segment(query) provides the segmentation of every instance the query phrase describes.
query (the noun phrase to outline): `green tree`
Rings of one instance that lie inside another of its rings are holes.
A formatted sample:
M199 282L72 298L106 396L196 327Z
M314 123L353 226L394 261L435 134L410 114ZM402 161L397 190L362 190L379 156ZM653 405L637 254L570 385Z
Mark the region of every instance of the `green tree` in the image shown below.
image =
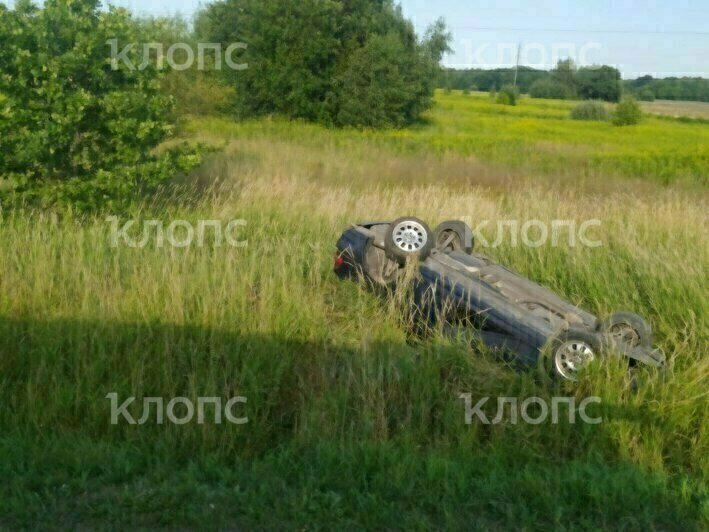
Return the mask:
M577 72L577 68L572 58L557 61L557 66L551 70L551 78L560 85L566 88L565 92L569 97L574 98L577 91L576 76Z
M421 63L410 54L406 54L401 41L394 33L384 36L372 36L364 46L356 50L349 59L347 68L344 73L337 78L330 103L333 114L332 118L335 124L362 127L400 127L417 119L430 105L429 87L422 80Z
M249 65L245 71L227 71L227 79L236 89L235 109L241 116L276 114L332 124L375 127L400 126L416 120L432 103L433 90L439 78L439 61L448 48L450 37L442 20L436 21L423 38L418 38L411 24L391 0L305 0L298 2L287 0L220 0L199 13L196 28L207 39L227 46L235 42L244 42L248 47L243 60Z
M579 69L576 74L576 82L579 96L585 99L603 100L613 102L617 102L620 98L622 92L621 79L621 75L618 69L605 65L601 66L585 67Z
M571 90L565 85L555 79L549 78L544 79L539 79L532 84L529 90L529 95L536 98L555 99L564 99L571 98L572 96Z

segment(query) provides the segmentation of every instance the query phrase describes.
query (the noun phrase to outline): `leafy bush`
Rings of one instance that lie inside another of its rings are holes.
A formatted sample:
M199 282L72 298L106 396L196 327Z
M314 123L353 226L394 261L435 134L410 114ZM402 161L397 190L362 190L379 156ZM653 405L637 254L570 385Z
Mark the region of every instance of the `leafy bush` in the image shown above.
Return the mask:
M529 95L535 98L554 99L566 99L571 98L572 95L570 89L560 82L550 78L546 78L544 79L539 79L532 84L529 90Z
M604 104L598 101L586 101L575 106L572 110L570 115L573 120L589 120L606 121L610 120L610 113Z
M19 1L13 11L0 5L0 91L6 97L0 104L0 173L13 184L3 195L33 200L42 195L46 203L51 196L59 202L67 196L56 186L70 182L72 188L85 190L87 199L93 182L98 188L92 199L94 204L107 203L131 190L153 186L179 167L168 167L180 156L168 153L157 161L150 151L171 133L173 101L161 92L161 76L154 65L140 70L120 60L112 64L109 41L116 38L119 48L140 40L136 24L124 9L101 10L99 0L47 0L41 10L28 1ZM134 65L141 64L135 47L127 55Z
M516 106L517 105L518 95L518 90L511 85L504 85L500 90L498 94L497 93L496 103L500 104Z
M241 71L224 70L227 81L235 87L235 111L242 116L276 114L339 126L378 127L399 126L411 123L432 105L433 89L439 77L439 61L448 48L450 37L442 21L436 22L422 40L418 38L412 25L391 0L362 0L353 2L344 0L221 0L207 6L197 17L196 31L208 41L222 43L225 47L238 41L248 45L241 61L249 66Z
M0 190L0 207L5 208L14 208L29 207L45 210L55 208L68 208L78 212L88 212L101 209L113 212L124 212L140 201L144 195L156 192L163 183L181 174L185 174L201 162L204 149L200 147L185 147L168 151L164 155L134 166L119 167L113 170L99 170L89 179L75 177L64 180L46 180L30 183L26 182L18 184L8 190Z
M631 97L626 97L617 105L612 120L614 125L618 126L637 125L641 120L642 116L642 112L636 100Z

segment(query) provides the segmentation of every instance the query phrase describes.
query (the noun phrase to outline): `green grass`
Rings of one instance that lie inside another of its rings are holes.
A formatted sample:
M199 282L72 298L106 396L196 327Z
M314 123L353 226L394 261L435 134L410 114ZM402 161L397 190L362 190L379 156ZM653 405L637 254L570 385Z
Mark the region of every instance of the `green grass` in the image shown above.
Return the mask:
M427 116L427 122L409 129L388 131L333 131L320 126L299 124L278 119L235 123L217 119L198 121L198 130L238 139L267 137L317 146L337 144L357 151L368 145L386 146L398 153L429 153L471 156L522 175L567 176L575 180L605 180L620 177L648 180L663 184L676 183L699 183L706 186L709 164L709 130L704 123L646 116L641 124L628 128L615 127L610 123L581 123L570 119L570 112L576 102L522 98L517 106L499 106L482 94L463 95L438 92L436 108ZM195 133L193 126L187 130Z
M499 130L497 158L478 160L487 148L473 143L479 132L456 114L485 122L486 99L443 95L428 124L400 132L329 131L320 127L267 120L238 124L211 119L190 122L184 129L191 138L224 143L224 149L187 180L191 187L122 217L140 220L248 220L238 236L249 240L249 247L111 247L110 226L102 217L5 212L0 223L0 381L0 528L417 529L557 529L698 530L709 527L709 436L707 295L706 191L698 181L690 189L649 180L643 187L630 178L576 181L533 167L507 158L509 131ZM542 383L535 372L517 372L488 355L440 337L418 343L407 336L400 299L384 300L355 284L337 281L331 271L334 244L341 230L356 219L385 219L411 212L433 223L462 216L491 221L482 231L492 241L497 220L602 220L595 232L603 247L513 247L509 242L483 251L599 315L626 308L647 316L669 361L668 373L641 371L635 393L620 362L596 367L576 385ZM108 393L138 397L247 397L248 424L111 425ZM600 396L603 424L466 424L460 393L491 397L491 418L496 397ZM562 103L524 101L513 111L542 117L490 114L489 119L515 130L515 121L572 129L590 145L597 125L566 120ZM669 123L667 138L694 130L706 136L706 126ZM519 135L520 145L532 145L538 137ZM448 147L430 154L427 143ZM557 138L562 152L573 140Z

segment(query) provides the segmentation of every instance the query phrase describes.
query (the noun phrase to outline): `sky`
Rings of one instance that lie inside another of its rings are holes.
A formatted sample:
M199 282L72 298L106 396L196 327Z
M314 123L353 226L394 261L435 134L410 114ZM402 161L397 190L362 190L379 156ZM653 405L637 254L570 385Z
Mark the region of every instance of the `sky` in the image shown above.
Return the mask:
M679 76L701 76L709 79L709 0L575 0L456 0L399 0L405 15L413 21L418 31L423 33L428 25L439 17L443 17L452 31L454 52L445 57L444 64L457 68L491 68L514 65L519 54L520 64L547 69L553 66L559 58L571 57L578 65L607 64L619 68L624 78L633 78L648 74L658 77ZM179 14L189 17L205 2L198 0L111 0L113 4L131 8L136 13L156 15Z

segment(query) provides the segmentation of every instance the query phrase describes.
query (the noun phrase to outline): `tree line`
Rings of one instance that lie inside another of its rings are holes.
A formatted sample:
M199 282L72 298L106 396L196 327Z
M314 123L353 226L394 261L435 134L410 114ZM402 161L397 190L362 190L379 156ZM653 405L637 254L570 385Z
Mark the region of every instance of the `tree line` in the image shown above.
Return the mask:
M699 77L682 77L654 78L648 75L634 80L622 80L620 70L606 65L579 68L569 59L558 61L555 68L547 71L524 66L520 66L517 75L517 86L520 92L539 98L566 99L597 99L615 102L624 94L632 95L640 100L651 101L655 99L697 101L709 102L709 80ZM497 68L495 69L445 69L439 78L438 83L439 88L465 91L476 90L488 92L498 90L502 87L511 84L515 78L515 68Z

